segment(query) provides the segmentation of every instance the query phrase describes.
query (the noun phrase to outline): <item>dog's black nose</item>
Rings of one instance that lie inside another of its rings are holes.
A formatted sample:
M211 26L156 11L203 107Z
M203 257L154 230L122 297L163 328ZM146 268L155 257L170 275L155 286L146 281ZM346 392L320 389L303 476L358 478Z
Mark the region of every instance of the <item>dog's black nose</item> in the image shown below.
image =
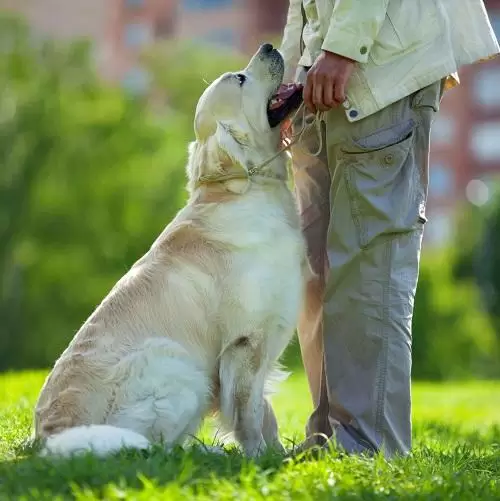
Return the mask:
M266 43L261 46L261 52L265 54L272 52L273 48L273 45L269 43Z

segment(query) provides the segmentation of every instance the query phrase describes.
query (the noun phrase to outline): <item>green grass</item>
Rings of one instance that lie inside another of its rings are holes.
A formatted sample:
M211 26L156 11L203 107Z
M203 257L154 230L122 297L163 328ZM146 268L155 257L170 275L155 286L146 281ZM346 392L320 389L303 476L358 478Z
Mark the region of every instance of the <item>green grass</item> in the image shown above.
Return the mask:
M475 500L500 499L500 384L482 382L442 385L414 384L414 426L415 446L411 457L387 462L381 458L343 457L335 451L320 459L304 457L288 461L270 454L256 462L247 461L234 449L226 457L206 454L195 448L187 452L176 450L168 455L159 449L147 455L127 452L103 461L89 456L64 461L46 460L21 453L23 441L29 436L33 404L44 377L40 372L0 375L0 500L21 499L60 499L75 498L81 500L105 499L156 500L198 499L209 500L254 500L267 499L284 500L369 499ZM275 401L283 436L299 442L310 407L306 385L302 375L296 375L283 385Z

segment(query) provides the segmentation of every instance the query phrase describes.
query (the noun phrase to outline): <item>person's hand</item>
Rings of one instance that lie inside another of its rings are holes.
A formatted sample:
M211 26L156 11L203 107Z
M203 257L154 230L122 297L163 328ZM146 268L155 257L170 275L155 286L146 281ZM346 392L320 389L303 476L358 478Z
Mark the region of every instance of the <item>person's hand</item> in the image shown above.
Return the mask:
M355 61L327 51L322 51L308 72L303 93L303 99L308 109L314 113L318 111L326 111L343 103L346 98L345 93L348 81L354 69Z

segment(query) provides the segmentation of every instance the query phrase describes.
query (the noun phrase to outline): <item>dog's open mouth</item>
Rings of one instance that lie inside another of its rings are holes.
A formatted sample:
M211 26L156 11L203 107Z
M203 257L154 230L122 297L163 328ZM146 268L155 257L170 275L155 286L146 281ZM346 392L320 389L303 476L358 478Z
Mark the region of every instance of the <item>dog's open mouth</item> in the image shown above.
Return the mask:
M298 108L302 101L302 92L303 88L302 84L292 83L285 85L281 85L278 90L273 96L268 105L267 114L270 127L274 128L287 118L290 113Z

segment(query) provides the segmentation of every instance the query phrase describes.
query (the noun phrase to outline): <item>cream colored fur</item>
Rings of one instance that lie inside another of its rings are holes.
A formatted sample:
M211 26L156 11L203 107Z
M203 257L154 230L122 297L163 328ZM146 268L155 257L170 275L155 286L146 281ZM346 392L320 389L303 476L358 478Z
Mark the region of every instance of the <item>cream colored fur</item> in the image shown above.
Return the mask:
M44 454L68 455L87 450L103 455L125 447L146 448L150 443L163 441L167 446L184 442L189 435L195 434L207 412L218 411L222 422L251 457L271 446L282 450L275 416L264 387L273 375L277 360L292 337L302 300L304 277L308 270L295 202L286 184L286 161L283 155L272 161L259 175L248 178L247 170L278 153L279 131L269 128L266 115L267 102L282 80L283 70L281 55L259 51L243 72L247 80L242 84L234 74L225 74L208 87L198 102L195 121L196 141L190 145L187 169L190 199L142 258L118 282L77 333L45 381L35 409L35 435L45 440Z

